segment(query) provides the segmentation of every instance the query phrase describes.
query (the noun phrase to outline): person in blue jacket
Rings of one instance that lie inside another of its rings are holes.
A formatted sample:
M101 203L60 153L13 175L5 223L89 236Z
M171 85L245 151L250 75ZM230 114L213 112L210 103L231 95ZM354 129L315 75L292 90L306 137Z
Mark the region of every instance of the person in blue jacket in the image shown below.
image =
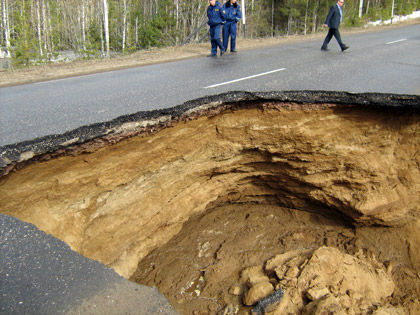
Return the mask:
M237 0L228 0L223 6L226 12L226 22L223 26L223 46L225 51L227 50L229 39L229 35L231 39L230 44L230 48L231 52L236 52L236 44L237 24L240 20L242 16L240 7L237 3L236 4Z
M222 42L220 38L221 31L221 27L225 22L225 11L217 0L209 0L209 6L207 10L208 22L206 23L210 26L211 46L211 54L207 57L213 57L217 55L217 47L221 48L220 49L220 55L222 56L225 51L223 47Z

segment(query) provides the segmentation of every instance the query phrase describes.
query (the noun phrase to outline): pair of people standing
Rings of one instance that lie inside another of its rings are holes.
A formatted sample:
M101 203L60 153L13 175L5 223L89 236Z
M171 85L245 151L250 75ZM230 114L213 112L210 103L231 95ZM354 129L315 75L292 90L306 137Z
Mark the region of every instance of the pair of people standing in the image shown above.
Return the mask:
M208 24L210 26L211 46L211 54L207 57L212 57L217 56L217 48L219 47L221 57L226 51L228 46L229 38L230 36L230 46L231 52L236 52L236 45L237 23L241 18L241 13L240 6L236 2L238 0L228 0L222 7L217 0L209 0L209 6L207 10ZM220 35L222 26L223 24L223 45L220 36Z

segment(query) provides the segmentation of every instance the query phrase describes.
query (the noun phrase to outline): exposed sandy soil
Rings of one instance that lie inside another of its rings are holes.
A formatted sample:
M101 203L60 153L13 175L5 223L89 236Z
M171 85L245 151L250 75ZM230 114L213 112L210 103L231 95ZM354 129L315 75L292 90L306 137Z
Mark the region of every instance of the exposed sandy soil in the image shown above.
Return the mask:
M45 81L54 79L107 71L176 60L200 56L205 56L209 53L210 47L210 43L204 43L200 44L189 44L182 47L171 47L159 49L143 50L130 55L101 60L83 60L46 65L6 71L7 70L0 70L0 87L41 81ZM245 39L239 34L237 41L238 51L245 50L284 43L288 43L296 41L315 40L319 40L321 46L323 37L326 35L325 30L318 33L305 36L300 35L258 39ZM402 26L412 24L418 24L420 21L416 20L411 20L391 25L379 26L362 29L341 30L342 35L366 32L378 31Z
M405 228L352 228L339 221L326 218L317 214L288 209L276 206L250 205L231 205L219 207L190 219L184 226L181 232L166 245L154 251L142 260L132 280L145 285L156 286L181 314L216 314L229 308L238 310L238 314L249 314L254 307L243 305L257 284L268 283L268 290L247 304L253 304L277 288L282 288L284 295L281 305L274 305L272 314L357 314L367 314L375 311L387 314L420 314L420 270L409 262L419 261L420 221ZM308 260L317 248L328 248L329 253L318 262L312 263L312 268L307 268L314 259ZM268 267L267 261L282 253L287 257L280 262L274 262L274 267ZM252 276L244 279L247 269L252 271ZM343 260L340 253L352 255ZM250 282L251 277L258 279Z
M419 201L420 181L420 118L418 107L374 108L353 105L277 103L271 100L263 104L255 102L221 105L198 106L180 121L166 121L169 127L132 136L136 124L127 122L115 128L125 130L127 138L115 143L123 134L70 148L69 153L55 158L49 155L14 170L0 180L0 207L5 213L30 222L68 243L72 248L85 256L102 262L124 276L142 284L158 287L180 314L246 314L256 307L272 310L273 314L325 314L327 310L336 314L398 314L417 315L420 308L420 205ZM278 294L280 288L285 292L281 302L271 293ZM275 302L261 305L267 296Z

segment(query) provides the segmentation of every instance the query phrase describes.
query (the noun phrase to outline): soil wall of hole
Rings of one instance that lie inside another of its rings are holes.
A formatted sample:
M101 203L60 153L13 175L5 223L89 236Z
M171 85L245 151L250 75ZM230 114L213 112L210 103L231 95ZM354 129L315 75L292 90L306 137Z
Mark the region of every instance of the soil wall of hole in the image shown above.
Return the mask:
M157 286L181 313L218 313L232 307L245 312L254 306L244 304L244 298L254 285L240 277L246 268L260 266L274 289L288 286L283 274L264 269L269 259L286 252L304 248L307 262L322 254L314 251L324 247L338 249L341 253L366 260L377 269L385 269L394 285L391 293L366 303L360 311L373 311L380 307L398 307L409 313L418 306L420 266L419 254L420 126L419 96L363 95L343 93L300 92L257 94L234 92L202 99L171 109L122 117L114 121L77 130L67 134L1 148L0 211L31 223L69 244L72 248L85 256L102 262L126 277L145 284ZM295 285L297 295L305 295L301 304L291 297L288 306L292 312L307 312L316 300L306 293L312 288ZM296 282L304 271L302 263L294 266ZM349 306L361 302L355 298L349 297ZM330 288L330 296L340 296Z

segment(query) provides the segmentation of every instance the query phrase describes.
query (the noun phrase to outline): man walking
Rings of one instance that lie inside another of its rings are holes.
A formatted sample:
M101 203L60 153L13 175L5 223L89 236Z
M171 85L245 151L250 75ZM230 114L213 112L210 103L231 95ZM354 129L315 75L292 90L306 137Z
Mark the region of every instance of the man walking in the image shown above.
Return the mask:
M217 47L221 48L220 49L220 55L222 56L225 51L223 47L222 42L220 38L221 30L221 25L225 23L225 10L221 6L219 2L215 0L209 0L209 6L207 10L208 22L206 23L210 26L211 46L211 54L207 57L213 57L217 56Z
M229 35L231 39L230 42L230 52L236 52L236 44L237 24L240 20L242 15L241 16L241 11L240 7L237 3L236 4L237 0L228 0L223 6L226 12L226 22L223 26L223 42L224 50L227 51L228 44L229 40Z
M342 7L344 3L344 0L338 0L336 4L331 7L324 24L324 27L329 27L329 30L321 48L322 51L326 51L330 50L327 47L329 43L333 36L335 37L342 51L344 51L350 47L342 42L339 30L340 23L342 22L343 14Z

